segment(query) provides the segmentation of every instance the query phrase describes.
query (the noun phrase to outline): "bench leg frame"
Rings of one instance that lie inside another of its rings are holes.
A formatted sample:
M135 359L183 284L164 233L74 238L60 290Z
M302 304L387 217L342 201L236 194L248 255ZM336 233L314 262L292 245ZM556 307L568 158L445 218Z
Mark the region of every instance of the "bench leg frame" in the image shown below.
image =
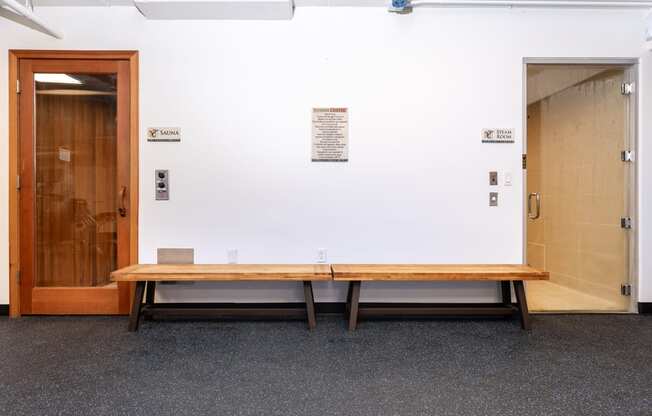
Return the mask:
M349 331L354 331L357 327L358 318L359 310L359 302L361 285L361 281L350 281L349 285L347 297L347 307L346 307L348 315L348 327Z
M243 307L204 307L200 304L156 304L155 299L156 281L140 281L137 282L128 324L128 331L133 332L138 330L141 317L149 321L156 315L172 317L219 317L223 318L242 317L254 318L277 317L290 318L303 317L307 319L309 329L313 330L316 326L316 312L313 287L311 281L302 281L305 300L305 308L273 307L269 308ZM146 302L143 304L143 297Z
M146 281L137 281L136 284L135 292L133 297L133 301L129 318L128 327L128 332L134 332L138 330L142 310L142 306L143 296L145 291Z
M360 316L373 317L406 316L500 316L511 317L516 310L519 314L522 329L527 330L531 329L531 325L523 281L516 281L501 281L501 303L488 305L480 304L476 305L470 304L457 305L423 306L418 304L403 306L387 304L382 306L360 305L359 301L360 295L361 281L349 281L346 304L346 312L348 316L348 331L355 331ZM513 282L517 303L515 308L511 303L511 286Z
M149 308L155 304L155 299L156 281L148 281L146 286L145 297L145 301L146 309ZM152 320L152 315L144 312L143 317L146 322Z
M313 330L316 326L316 318L314 300L314 294L312 285L312 281L304 281L303 283L307 317L309 330Z
M523 281L513 281L518 306L519 316L520 314L521 325L524 330L530 330L531 326L528 307L527 302Z

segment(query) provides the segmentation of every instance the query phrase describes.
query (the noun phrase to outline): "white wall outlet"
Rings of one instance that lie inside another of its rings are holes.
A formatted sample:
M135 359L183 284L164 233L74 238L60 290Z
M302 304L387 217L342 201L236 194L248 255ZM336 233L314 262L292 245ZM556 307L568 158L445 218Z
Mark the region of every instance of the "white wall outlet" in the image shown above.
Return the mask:
M505 174L504 181L504 185L507 186L512 186L512 176L511 172L506 172Z
M233 248L227 250L227 262L230 264L237 264L238 262L238 250Z
M327 261L327 249L323 249L323 248L317 250L317 263L326 263Z

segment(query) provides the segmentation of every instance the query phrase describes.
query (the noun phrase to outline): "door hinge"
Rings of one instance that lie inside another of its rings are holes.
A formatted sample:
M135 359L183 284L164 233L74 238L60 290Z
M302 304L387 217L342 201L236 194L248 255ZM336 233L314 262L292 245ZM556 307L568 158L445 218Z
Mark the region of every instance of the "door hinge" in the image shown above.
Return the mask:
M527 169L527 156L526 154L522 154L522 169Z
M631 296L631 285L629 284L622 284L621 287L621 294L624 296Z
M21 282L21 273L19 269L17 272L16 270L16 280L17 284L20 284Z
M625 162L633 162L634 158L634 156L633 151L629 150L623 150L621 153L621 160Z
M631 95L634 91L634 84L632 83L622 83L621 86L621 94L624 95Z
M20 175L17 175L16 178L16 189L19 190L21 189Z
M621 218L621 228L626 229L631 229L632 227L632 221L631 217L625 217Z
M19 94L21 93L20 84L20 80L17 79L16 82L16 93Z

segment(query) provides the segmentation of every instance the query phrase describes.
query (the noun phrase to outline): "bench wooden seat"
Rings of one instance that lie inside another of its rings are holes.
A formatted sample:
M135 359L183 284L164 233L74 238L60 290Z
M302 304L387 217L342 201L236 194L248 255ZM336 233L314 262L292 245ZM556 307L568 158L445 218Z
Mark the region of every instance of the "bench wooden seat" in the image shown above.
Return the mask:
M312 281L332 280L330 266L323 264L314 265L282 264L266 265L228 264L138 264L111 272L112 281L136 282L136 288L129 320L128 331L137 331L141 315L182 315L186 313L196 314L199 310L190 304L171 305L158 305L154 302L156 282L176 281L302 281L304 289L305 309L287 308L242 309L228 308L202 308L201 313L213 312L213 316L227 316L240 315L244 312L249 316L278 316L289 317L301 314L307 317L310 330L314 328L316 324ZM143 297L146 293L144 305Z
M350 282L347 297L347 312L349 316L349 330L355 330L359 316L408 315L468 315L472 314L491 315L511 315L517 310L520 315L522 328L530 329L529 315L523 282L525 280L549 280L549 274L526 265L510 264L335 264L331 266L334 280ZM361 281L496 281L501 283L502 304L484 305L451 305L427 307L423 306L397 307L386 305L378 308L359 304ZM511 286L513 282L517 303L515 308L511 302Z

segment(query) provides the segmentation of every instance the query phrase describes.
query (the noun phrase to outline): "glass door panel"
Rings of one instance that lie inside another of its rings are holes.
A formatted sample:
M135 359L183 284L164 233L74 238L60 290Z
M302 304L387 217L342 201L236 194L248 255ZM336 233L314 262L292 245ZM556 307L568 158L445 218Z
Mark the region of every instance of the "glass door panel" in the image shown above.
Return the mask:
M63 59L21 59L19 63L21 92L19 98L20 174L20 267L21 271L20 292L21 314L123 314L129 311L130 284L126 283L111 283L109 273L131 263L131 238L130 185L132 181L130 139L130 66L127 60Z
M116 186L117 140L117 78L115 74L89 74L35 73L35 135L36 273L35 286L103 286L110 283L110 272L117 268L117 228L116 223L117 203Z
M529 264L550 272L550 281L527 283L528 297L533 311L582 311L589 312L628 311L630 300L621 294L621 285L629 282L629 232L621 227L621 219L628 211L629 170L631 165L621 160L621 151L628 148L628 97L620 93L626 74L626 67L586 65L528 65L527 152L527 195L530 208L527 223L527 260Z

